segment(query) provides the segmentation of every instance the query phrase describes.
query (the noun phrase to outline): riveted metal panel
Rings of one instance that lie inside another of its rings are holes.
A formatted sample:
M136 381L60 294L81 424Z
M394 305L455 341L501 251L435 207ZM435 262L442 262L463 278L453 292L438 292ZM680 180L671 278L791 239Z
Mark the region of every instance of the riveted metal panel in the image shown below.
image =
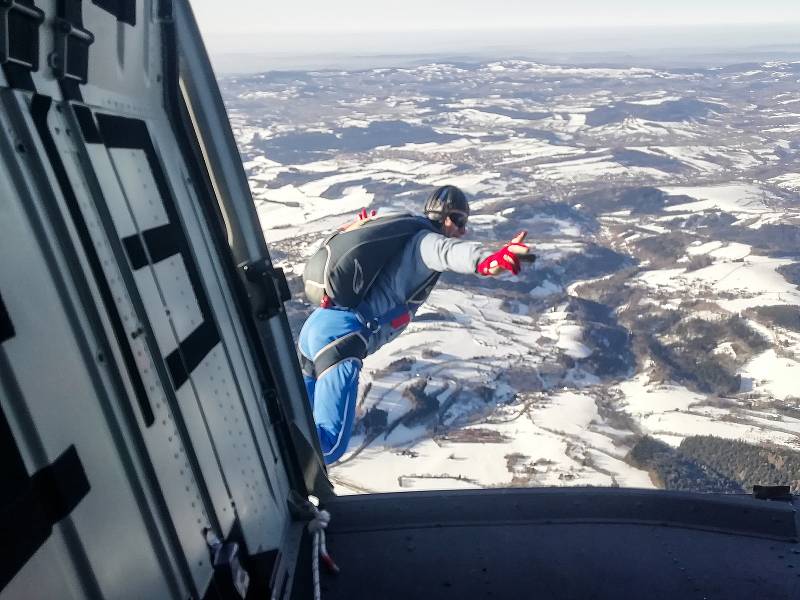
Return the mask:
M172 254L162 257L149 250L147 260L151 267L158 291L177 343L186 379L171 371L183 414L204 473L213 479L210 455L205 450L201 420L213 444L215 458L224 475L230 498L234 502L247 542L254 548L262 548L266 540L280 539L287 516L283 503L278 501L269 477L274 474L275 453L271 447L266 460L262 449L264 434L257 443L255 429L264 431L263 416L256 411L252 414L242 404L242 385L234 377L227 347L216 344L222 318L231 345L239 346L231 337L231 312L218 288L214 293L214 301L210 300L208 288L220 283L214 275L213 262L201 223L190 202L197 199L185 195L186 188L180 184L181 170L163 170L164 161L152 144L151 132L166 130L159 126L103 115L109 153L139 235L146 240L153 230L169 226L168 233L178 238L194 239L194 245L173 240ZM231 524L226 519L227 502L209 486L224 534ZM210 342L192 358L195 333L206 328ZM109 139L110 129L117 125L129 128L138 141L125 137ZM135 160L130 148L112 147L116 144L139 144L148 155L143 159ZM149 208L144 199L155 192L164 206L164 213ZM140 289L148 313L153 314L161 308ZM257 402L253 396L254 382L248 380L251 406ZM180 156L173 152L168 164L180 164ZM185 212L179 212L176 203L185 202ZM144 228L139 220L140 216L152 227ZM156 221L149 220L153 214L161 214ZM194 394L196 407L192 406L190 392ZM168 356L166 361L172 366L174 356ZM117 156L124 157L123 163L117 164ZM168 141L169 152L174 149ZM170 245L162 243L160 249Z
M182 598L204 594L211 577L208 548L201 532L207 526L226 536L238 517L250 553L282 548L288 531L288 476L278 452L253 352L231 286L233 275L212 234L183 160L193 156L165 113L165 89L164 56L175 50L168 40L171 26L160 21L155 0L137 0L135 26L91 2L80 2L83 28L92 33L86 84L59 82L46 59L55 48L52 23L63 3L53 0L35 0L46 16L40 43L40 65L27 92L17 92L2 141L3 153L13 153L18 133L28 145L28 159L20 159L30 205L22 208L18 180L6 196L26 219L38 218L29 250L40 250L40 278L31 278L25 290L52 288L25 307L43 311L62 326L50 328L52 347L38 357L51 371L38 382L24 377L25 387L55 391L58 377L70 378L60 392L80 392L70 414L59 414L52 403L37 405L27 426L16 415L13 425L23 438L29 468L41 467L59 455L72 437L79 455L92 454L85 468L92 490L0 596L45 597ZM151 137L156 157L140 148L108 145L96 120L100 114L141 120ZM19 404L28 412L29 392L21 387ZM71 360L59 361L57 351L72 351ZM19 312L20 297L4 303ZM169 208L159 178L167 181ZM5 271L1 275L20 277L22 271Z
M83 27L95 37L88 50L89 57L86 83L79 86L80 93L86 103L134 114L143 115L161 110L160 99L162 88L162 48L160 30L161 23L156 14L156 6L160 0L137 0L137 17L135 26L117 21L116 17L94 3L86 1L79 3L82 15ZM31 74L37 92L60 98L61 92L52 68L48 64L48 58L55 48L52 21L58 14L58 5L61 0L36 0L36 6L45 11L46 21L40 29L39 70Z
M283 536L287 514L284 502L278 500L271 478L282 483L280 491L285 496L287 487L285 475L278 473L276 454L268 440L265 417L258 409L254 377L241 367L249 409L244 408L242 386L234 376L227 348L215 346L202 364L192 371L186 384L178 385L175 394L181 420L192 441L193 455L197 460L214 507L215 516L224 534L229 530L234 518L238 513L248 545L256 551L275 546ZM214 277L214 312L208 316L203 314L188 274L184 254L177 253L132 271L137 295L140 299L162 360L174 351L203 322L222 315L226 322L226 336L236 352L242 354L241 342L234 338L230 309L219 288L220 281ZM148 229L141 228L136 217L140 217L153 228L174 224L157 202L151 202L153 190L157 192L149 162L141 157L141 151L115 148L102 150L90 146L87 152L94 169L105 173L97 179L104 196L101 200L107 205L119 239L131 236L146 236ZM161 414L168 400L156 385L157 398L152 400L156 427L166 428L167 442L178 440L178 432L168 414ZM225 402L221 408L207 401L218 387L208 369L224 370ZM165 453L184 467L178 471L181 476L190 472L190 462L180 451ZM201 238L199 242L202 265L213 269L209 249ZM237 428L233 439L220 410L231 412L230 420ZM193 509L201 508L200 496L196 496L185 504ZM187 520L182 524L189 529L193 520ZM127 209L119 209L120 201L125 203ZM239 464L250 465L243 470ZM109 170L117 174L110 178ZM134 327L132 335L141 329ZM123 157L118 165L116 157Z
M273 442L275 435L274 428L266 411L264 399L259 397L258 386L258 378L252 355L245 347L245 335L242 324L233 313L233 301L230 290L225 281L220 263L213 259L213 254L209 251L207 255L202 253L198 258L201 270L209 277L209 295L214 305L221 305L226 309L218 313L221 335L224 341L230 365L240 388L243 402L252 425L253 435L264 458L266 471L276 498L286 498L289 492L289 484L284 470L278 468L280 458ZM208 244L209 234L203 222L197 214L196 204L191 204L194 208L201 240ZM188 179L185 183L187 197L191 199L197 198ZM284 511L283 502L278 502L278 510Z
M186 181L186 175L171 170L167 175L171 180L175 200L191 244L198 269L203 275L206 291L223 343L207 355L201 366L192 373L192 380L200 401L205 408L210 430L231 492L248 546L254 549L261 547L265 540L281 538L288 515L284 499L287 492L284 486L279 501L274 489L285 476L279 476L275 467L275 453L265 441L265 421L256 406L259 401L254 395L254 383L245 370L234 371L231 352L240 352L235 336L236 326L231 318L230 300L226 300L221 288L214 256L209 252L206 240L210 237L196 211L198 201L188 186L182 185L181 178ZM153 141L163 160L179 161L170 143L160 144L161 136L158 129L153 128Z
M171 355L207 318L200 309L196 294L188 275L183 256L178 252L152 264L150 255L147 263L134 271L134 279L150 324L154 332L162 361ZM161 193L155 181L151 166L141 149L108 148L110 163L117 174L117 183L121 192L106 197L123 198L136 231L135 235L145 236L149 230L173 224L167 213ZM215 518L224 532L230 530L235 516L217 458L217 452L209 436L205 407L200 404L192 386L186 383L172 381L181 419L188 433L194 453L214 507ZM201 504L198 498L189 502L193 508ZM175 227L173 235L182 235L181 231ZM117 236L121 239L126 236L118 232Z
M289 495L289 484L273 442L275 433L266 411L263 399L258 397L257 382L251 355L243 348L244 335L242 325L232 314L233 301L229 289L225 284L220 265L211 252L198 252L197 259L199 267L207 278L209 299L214 307L220 307L216 312L226 358L226 364L237 387L238 395L243 403L244 415L266 476L265 482L270 493L269 499L265 495L259 511L239 515L245 537L250 548L257 552L269 547L270 540L284 536L283 519L290 519L283 499ZM178 194L178 203L186 203L186 220L193 223L190 232L196 243L207 248L210 235L197 212L197 200L189 181L185 180L185 194Z
M83 1L83 12L84 26L95 33L95 41L91 47L88 81L82 91L85 102L98 106L103 105L130 113L141 110L149 104L149 111L160 111L159 98L162 88L160 23L157 17L157 6L160 0L138 0L136 10L137 17L135 27L125 23L118 22L115 16L91 2ZM103 59L92 60L92 55Z
M143 299L146 312L156 339L159 352L161 356L167 356L177 348L177 342L170 323L167 312L164 308L161 301L156 281L150 269L142 269L134 272L133 276L137 288Z
M184 340L204 322L204 316L200 309L197 298L192 288L183 258L179 255L175 255L154 264L152 268L155 280L159 282L164 304L168 311L177 341Z
M170 223L159 193L144 151L137 149L110 148L109 150L117 176L129 202L127 206L131 213L138 227L139 231L143 231ZM120 232L121 236L127 235L127 232Z
M275 536L283 525L263 469L263 462L254 441L224 349L220 345L213 350L192 374L193 385L204 408L210 431L215 444L248 545L255 549L265 540Z
M211 576L207 547L202 533L203 529L214 524L215 515L211 515L203 499L204 485L219 504L225 504L227 497L219 472L213 464L200 475L191 464L195 454L201 466L204 462L213 461L213 450L203 432L202 418L188 410L191 406L177 398L177 406L171 404L172 393L161 366L162 359L148 343L147 336L141 333L142 325L149 317L137 311L136 304L162 306L159 298L143 298L138 289L130 289L126 284L125 265L112 248L120 241L111 239L115 232L109 231L98 211L107 205L103 198L97 196L90 190L76 144L76 137L66 134L69 124L61 111L49 111L48 126L61 156L70 184L74 190L79 206L112 293L134 355L139 374L145 387L153 417L152 426L142 419L144 438L197 590L204 589ZM181 434L182 426L189 432L191 446Z
M165 597L171 593L164 568L169 568L152 536L141 497L130 478L131 468L125 453L120 451L119 431L108 422L107 411L111 403L129 400L117 397L104 384L100 376L106 358L95 340L87 333L86 317L75 305L65 275L72 267L54 247L67 242L54 227L45 206L57 209L58 195L43 196L33 182L38 178L30 171L32 148L23 153L13 151L7 142L18 137L20 122L13 129L1 111L2 131L0 138L0 242L4 259L0 279L4 302L14 322L16 336L4 343L0 352L2 391L0 401L14 431L14 435L30 474L52 461L73 444L92 488L67 518L55 526L50 537L1 594L1 598L81 598L101 590L106 597L124 598ZM135 562L139 578L126 582L119 577ZM91 577L86 577L86 567L91 567Z

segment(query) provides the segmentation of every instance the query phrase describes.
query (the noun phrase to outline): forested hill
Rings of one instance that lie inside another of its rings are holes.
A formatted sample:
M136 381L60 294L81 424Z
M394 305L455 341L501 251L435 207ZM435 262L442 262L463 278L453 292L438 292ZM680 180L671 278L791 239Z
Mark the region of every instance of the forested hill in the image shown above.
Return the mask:
M653 438L644 437L634 446L628 458L637 467L647 469L657 486L667 489L730 493L750 493L755 485L789 485L792 493L800 493L800 452L777 446L757 446L738 440L724 439L712 436L691 436L684 439L677 449Z

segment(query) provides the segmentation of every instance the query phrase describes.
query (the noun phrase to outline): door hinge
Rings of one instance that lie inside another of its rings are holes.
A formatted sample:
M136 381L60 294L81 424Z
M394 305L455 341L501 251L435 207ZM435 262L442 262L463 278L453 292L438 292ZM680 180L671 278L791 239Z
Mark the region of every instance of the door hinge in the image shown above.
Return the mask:
M291 293L284 273L281 268L274 268L267 258L241 266L245 278L247 291L255 317L260 320L266 320L278 314L284 310L283 303L291 299Z
M39 28L45 17L44 11L36 7L31 0L0 0L0 64L15 64L31 71L36 71L39 67Z
M76 3L68 0L59 11L59 15L54 19L55 41L55 47L49 58L50 64L56 77L61 80L74 81L81 84L88 83L89 48L95 41L94 35L88 30L84 29L80 2Z

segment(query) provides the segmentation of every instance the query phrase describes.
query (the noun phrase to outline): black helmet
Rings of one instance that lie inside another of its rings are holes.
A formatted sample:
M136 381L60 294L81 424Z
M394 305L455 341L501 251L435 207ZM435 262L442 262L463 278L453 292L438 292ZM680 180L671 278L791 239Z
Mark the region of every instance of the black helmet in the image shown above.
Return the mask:
M439 224L443 224L447 216L452 213L460 213L464 217L463 221L464 225L470 213L469 205L465 194L458 187L451 185L446 185L436 188L430 195L425 204L424 211L427 218Z

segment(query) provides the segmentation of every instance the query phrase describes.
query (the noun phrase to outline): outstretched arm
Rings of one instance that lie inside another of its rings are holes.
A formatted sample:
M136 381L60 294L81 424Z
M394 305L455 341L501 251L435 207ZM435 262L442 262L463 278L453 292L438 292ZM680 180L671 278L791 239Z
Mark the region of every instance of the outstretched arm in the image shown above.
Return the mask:
M519 273L522 261L531 262L536 258L524 242L526 232L521 232L510 242L494 253L479 242L470 242L444 236L433 232L422 232L414 239L420 259L429 269L440 272L449 271L465 274L478 274L486 276L495 276L507 270L515 274Z
M479 263L490 255L481 243L461 240L454 238L448 238L438 233L432 232L422 232L416 236L413 242L417 244L417 250L420 260L431 270L441 272L448 271L465 274L475 274Z

